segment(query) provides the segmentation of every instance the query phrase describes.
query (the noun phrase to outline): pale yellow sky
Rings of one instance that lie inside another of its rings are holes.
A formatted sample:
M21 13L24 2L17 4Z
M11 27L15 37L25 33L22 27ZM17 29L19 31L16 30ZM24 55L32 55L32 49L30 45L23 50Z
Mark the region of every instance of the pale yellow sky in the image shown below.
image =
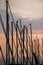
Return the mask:
M9 0L9 1L11 8L12 12L16 13L17 14L22 17L31 18L43 18L43 0ZM4 8L5 6L5 0L0 0L0 8Z

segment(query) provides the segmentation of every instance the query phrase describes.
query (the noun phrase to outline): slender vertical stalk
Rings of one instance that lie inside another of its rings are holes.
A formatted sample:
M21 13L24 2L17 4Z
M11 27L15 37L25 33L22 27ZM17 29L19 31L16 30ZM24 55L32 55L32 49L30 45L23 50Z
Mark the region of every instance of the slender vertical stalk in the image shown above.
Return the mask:
M9 65L10 63L10 56L9 45L9 21L8 10L8 0L6 0L6 65Z
M12 64L13 62L13 22L11 22L11 30L12 42Z

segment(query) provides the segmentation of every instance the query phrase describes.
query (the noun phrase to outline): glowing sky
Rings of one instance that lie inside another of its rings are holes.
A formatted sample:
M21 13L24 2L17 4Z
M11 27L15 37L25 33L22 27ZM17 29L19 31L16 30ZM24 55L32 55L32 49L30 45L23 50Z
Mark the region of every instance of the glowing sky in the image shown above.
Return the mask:
M9 1L12 11L13 12L23 17L32 18L43 18L43 0L9 0ZM5 8L5 0L0 0L0 8L3 8L1 7Z

